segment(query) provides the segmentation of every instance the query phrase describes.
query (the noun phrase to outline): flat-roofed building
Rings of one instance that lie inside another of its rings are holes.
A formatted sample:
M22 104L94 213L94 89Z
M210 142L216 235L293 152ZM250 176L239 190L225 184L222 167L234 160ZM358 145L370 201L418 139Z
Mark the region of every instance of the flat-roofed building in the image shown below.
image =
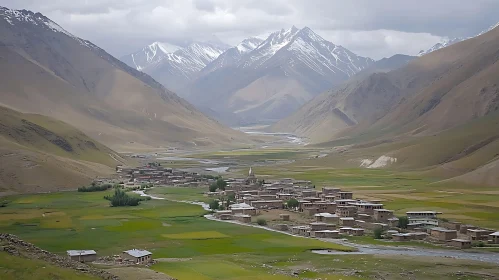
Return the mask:
M420 224L423 226L430 226L437 227L439 224L437 216L441 212L431 211L408 211L410 212L406 212L406 214L409 220L409 224Z
M350 217L343 217L339 219L339 225L343 226L344 227L353 227L355 225L355 221L354 218Z
M310 223L309 226L311 231L319 231L326 230L327 228L327 224L322 222L312 222L314 223Z
M336 224L339 222L339 216L335 215L337 214L325 213L318 213L314 215L316 219L317 222L322 222Z
M133 250L123 251L122 255L122 259L127 260L133 261L135 263L142 264L146 264L152 261L152 253L146 250L132 249Z
M361 213L371 215L373 215L375 210L383 209L383 204L364 203L358 203L356 204L357 208L357 213Z
M68 250L67 253L68 256L71 260L85 263L86 262L92 262L96 260L97 260L97 255L96 251L92 250Z
M449 230L444 228L436 227L434 228L432 228L430 232L430 235L440 241L449 241L457 238L457 231L455 230Z
M472 240L488 240L489 235L491 232L487 230L477 229L468 229L467 232L467 236Z
M351 199L353 199L353 192L343 191L341 191L337 193L336 196L338 200Z
M499 231L497 232L495 232L489 235L489 243L494 244L499 244Z
M337 206L336 209L335 214L341 217L355 217L357 213L357 208L354 206Z
M250 202L250 205L258 209L279 209L283 208L283 201L279 200L256 200Z
M317 238L339 238L339 231L333 230L325 230L321 231L316 231L312 233L313 236Z
M388 223L389 219L393 218L394 216L393 212L392 210L382 209L375 209L373 212L373 220L378 222L387 223ZM398 222L398 219L397 220Z
M472 243L471 240L463 239L453 239L450 241L450 245L457 248L462 249L468 249L472 247Z

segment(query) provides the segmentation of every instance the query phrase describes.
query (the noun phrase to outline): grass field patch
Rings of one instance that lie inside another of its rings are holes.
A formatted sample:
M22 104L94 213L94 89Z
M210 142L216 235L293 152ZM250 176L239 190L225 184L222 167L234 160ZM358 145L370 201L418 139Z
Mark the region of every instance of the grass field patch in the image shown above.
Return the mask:
M196 240L213 239L224 238L228 238L229 236L216 231L201 231L199 232L187 232L175 234L162 234L162 236L171 239L191 239Z

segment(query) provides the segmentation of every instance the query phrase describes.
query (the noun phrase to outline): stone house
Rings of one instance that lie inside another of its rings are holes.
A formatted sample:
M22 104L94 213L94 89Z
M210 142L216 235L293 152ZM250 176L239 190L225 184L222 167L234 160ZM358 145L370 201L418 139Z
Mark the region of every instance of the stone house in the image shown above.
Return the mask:
M282 209L283 207L283 201L279 200L260 200L256 201L256 200L250 202L250 205L258 209Z
M341 227L339 230L340 234L343 234L348 235L352 233L350 232L354 229L351 227Z
M383 209L383 204L364 203L358 203L356 204L357 208L357 213L361 213L364 214L373 215L375 210Z
M283 231L287 231L289 228L287 224L277 224L276 227L277 230Z
M324 213L335 213L337 205L333 202L321 201L315 203L317 206L319 210L319 212Z
M457 238L457 231L455 230L449 230L444 228L436 227L437 228L432 228L430 231L430 235L434 238L440 241L449 241Z
M83 263L88 262L92 262L96 260L97 260L97 253L93 250L69 250L68 249L67 254L70 260L81 262Z
M290 221L290 215L288 214L281 214L279 215L281 220L284 221Z
M499 244L499 231L497 232L496 232L489 234L489 241L487 241L491 244Z
M389 219L393 218L394 216L393 212L392 210L382 209L374 209L373 212L373 220L378 222L387 223L388 223ZM398 223L398 218L397 221Z
M355 223L355 222L354 218L348 217L343 217L339 219L339 225L345 227L353 227Z
M322 222L336 224L339 222L339 216L335 215L337 214L325 213L319 213L314 215L316 219L317 222Z
M338 200L353 199L353 192L341 191L336 194L336 197Z
M246 223L251 223L251 216L249 215L239 214L235 214L237 215L233 215L233 219L234 219L241 222Z
M457 248L462 249L468 249L472 247L472 243L471 240L461 239L453 239L450 241L450 245Z
M302 193L302 197L317 197L317 191L315 190L303 190Z
M319 238L339 238L339 231L333 230L325 230L321 231L316 231L312 233L314 237Z
M132 249L133 250L124 251L122 254L122 259L127 260L133 261L134 263L141 264L146 264L152 261L152 253L146 250Z
M355 217L357 214L357 208L354 206L337 206L335 212L336 215L340 217Z
M328 187L323 187L322 190L322 195L325 196L337 196L335 195L341 191L341 189L340 188Z
M365 230L361 228L353 228L351 231L351 235L356 236L363 236L365 232Z
M358 214L357 217L358 219L363 221L366 222L371 222L372 220L372 216L371 216L367 214Z
M488 239L490 232L490 231L479 229L468 229L467 232L467 236L472 240L488 240Z
M413 240L414 236L408 233L399 233L397 234L392 234L391 236L393 241L400 241L398 242L404 241L408 241Z
M322 222L312 222L314 223L310 223L309 226L311 231L319 231L326 230L327 228L327 224Z

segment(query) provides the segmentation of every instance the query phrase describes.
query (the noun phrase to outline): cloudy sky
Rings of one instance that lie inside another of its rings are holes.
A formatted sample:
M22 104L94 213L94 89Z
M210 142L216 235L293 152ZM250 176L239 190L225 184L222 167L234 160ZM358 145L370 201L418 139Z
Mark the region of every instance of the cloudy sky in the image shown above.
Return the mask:
M205 40L214 34L227 44L236 44L241 40L250 36L257 36L294 25L300 28L306 26L310 27L320 35L336 44L342 45L359 54L377 59L399 53L416 55L421 49L426 49L446 37L464 37L476 34L499 21L499 0L294 0L81 0L77 1L59 0L0 0L0 5L17 9L26 9L41 12L75 35L90 40L118 57L133 52L154 41L175 42L185 42L191 40Z

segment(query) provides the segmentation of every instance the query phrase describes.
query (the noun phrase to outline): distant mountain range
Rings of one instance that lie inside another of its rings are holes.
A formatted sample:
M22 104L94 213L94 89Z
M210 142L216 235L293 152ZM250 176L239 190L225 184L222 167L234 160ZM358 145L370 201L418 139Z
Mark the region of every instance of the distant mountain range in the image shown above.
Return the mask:
M499 78L499 27L477 36L451 45L445 48L414 59L401 57L380 61L374 64L391 65L402 64L390 71L384 66L382 72L368 69L345 82L316 97L291 115L274 124L270 129L275 132L286 132L309 138L309 142L341 152L332 157L339 164L351 167L362 167L364 162L374 162L379 158L390 159L391 168L424 171L427 176L442 177L473 184L496 186L499 179Z

